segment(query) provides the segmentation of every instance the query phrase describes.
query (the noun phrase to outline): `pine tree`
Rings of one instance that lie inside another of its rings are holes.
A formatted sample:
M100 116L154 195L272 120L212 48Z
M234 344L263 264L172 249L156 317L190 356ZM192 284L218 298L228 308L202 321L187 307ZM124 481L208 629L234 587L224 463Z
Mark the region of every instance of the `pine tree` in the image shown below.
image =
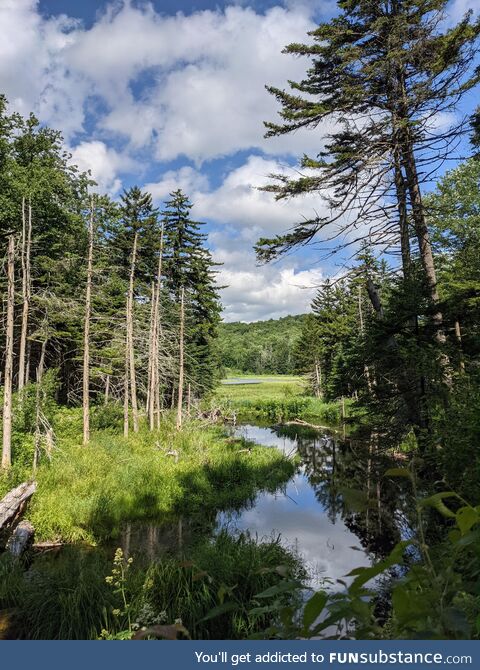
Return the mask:
M134 326L135 283L138 255L142 237L149 233L156 223L156 213L153 207L151 195L147 193L142 193L138 187L133 187L122 194L122 212L124 231L125 236L131 240L128 287L126 306L126 316L125 365L125 376L129 381L130 395L132 410L134 433L139 431L139 418L135 361ZM125 417L125 433L128 433L128 417ZM126 402L126 408L128 411L128 403Z
M273 87L268 89L281 103L283 124L267 123L267 136L281 135L305 127L314 128L328 119L336 126L314 158L304 156L301 164L306 174L293 178L280 174L267 189L281 199L312 191L321 192L334 212L332 216L302 222L290 233L271 239L260 239L256 249L260 258L267 261L295 246L307 244L324 228L328 239L338 238L338 230L328 234L331 224L338 224L346 231L362 225L373 243L385 249L400 241L405 277L409 276L410 240L408 220L413 224L425 278L425 285L432 308L430 314L436 338L441 345L445 342L433 257L422 197L420 170L430 173L448 153L456 139L466 129L463 121L445 131L433 130L433 124L438 114L455 109L459 98L477 82L478 74L471 74L472 57L480 30L480 21L472 25L470 14L454 28L441 30L447 0L384 0L374 3L363 0L339 0L338 5L342 14L312 31L313 44L290 44L284 52L311 58L312 64L303 82L290 82L292 93Z
M202 396L213 387L218 362L216 358L215 345L221 307L216 282L216 266L205 244L207 237L201 230L203 223L192 220L189 215L193 206L181 189L171 193L163 212L163 219L165 242L164 265L165 287L174 302L178 305L182 288L185 293L185 374L195 396Z

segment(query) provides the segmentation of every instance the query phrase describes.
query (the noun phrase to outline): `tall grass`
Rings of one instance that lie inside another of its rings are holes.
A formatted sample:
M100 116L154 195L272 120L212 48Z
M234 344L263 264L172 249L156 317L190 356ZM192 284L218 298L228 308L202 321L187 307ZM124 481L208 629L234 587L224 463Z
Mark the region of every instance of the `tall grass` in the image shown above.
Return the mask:
M286 576L303 577L304 571L298 558L282 547L278 539L258 543L245 534L234 537L222 532L211 540L204 538L191 548L185 560L173 557L165 557L145 568L134 561L125 584L125 595L128 602L130 620L140 626L155 623L172 623L179 618L195 639L239 639L261 630L270 622L269 616L253 616L250 612L255 603L255 594L279 583ZM6 556L0 557L0 608L14 608L13 625L10 634L17 638L38 639L97 639L103 629L114 635L126 628L127 621L119 612L123 607L119 593L108 584L106 578L110 574L112 557L102 550L76 546L64 548L58 555L39 556L26 572ZM212 617L223 598L236 604ZM293 596L285 596L284 602L292 600Z
M63 410L57 422L58 441L51 463L44 460L36 475L38 486L27 513L35 528L37 538L47 540L60 539L67 542L83 541L95 543L105 538L116 536L124 522L145 519L160 519L180 513L192 514L239 506L245 503L260 489L273 490L293 474L295 466L275 450L257 446L248 451L242 449L242 444L226 438L222 429L191 422L179 433L170 421L164 421L161 430L155 434L145 430L127 440L121 436L104 430L93 434L91 444L85 448L81 443L81 419L78 410ZM23 470L16 470L1 482L5 490L18 478L28 476Z
M259 376L260 383L256 384L247 383L243 384L222 385L217 388L215 395L215 401L224 407L227 411L234 411L242 416L249 417L257 417L279 422L291 420L296 418L334 425L339 424L342 419L344 404L346 417L351 416L353 400L349 398L342 401L325 402L307 394L307 389L301 378L288 376L266 377ZM248 382L248 376L241 376Z

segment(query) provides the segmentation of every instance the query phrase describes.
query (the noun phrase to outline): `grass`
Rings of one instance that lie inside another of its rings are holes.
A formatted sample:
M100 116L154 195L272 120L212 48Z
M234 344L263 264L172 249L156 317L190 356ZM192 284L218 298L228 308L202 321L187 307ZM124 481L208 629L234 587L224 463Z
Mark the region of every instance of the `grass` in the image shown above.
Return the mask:
M152 433L145 429L128 439L106 430L94 433L88 448L81 445L81 410L62 409L56 417L57 446L50 464L44 459L36 475L38 488L31 502L26 516L34 525L37 539L44 540L60 539L66 542L84 541L94 544L108 537L115 537L126 521L157 519L161 520L178 514L214 516L216 510L242 506L260 490L274 490L294 473L295 466L277 451L256 445L249 452L243 452L243 441L227 439L222 429L194 422L187 423L181 432L177 432L172 421L165 420L160 431ZM0 485L4 492L31 474L23 467L19 467L1 478ZM178 459L167 455L170 450L178 453Z
M297 418L307 420L313 423L323 422L332 425L340 424L342 417L342 405L340 401L334 402L325 402L320 399L309 395L305 382L301 377L277 375L242 375L235 379L243 379L247 381L252 378L260 380L259 384L222 384L216 389L214 401L228 409L246 416L255 416L274 421L283 421ZM352 403L351 399L345 399L345 413L348 418Z
M167 556L145 568L133 561L124 584L124 593L131 622L139 626L173 622L180 619L194 639L241 639L265 628L270 622L273 615L252 616L251 610L256 603L255 595L278 584L285 578L303 578L305 574L299 558L282 547L278 538L258 543L244 533L234 537L223 531L212 539L202 538L189 551L184 560ZM75 546L66 548L54 557L46 555L38 557L28 570L7 555L0 556L0 609L10 609L12 632L16 638L39 639L97 639L104 629L110 637L124 637L128 624L122 595L115 586L109 585L106 578L112 571L112 557L103 551ZM280 597L284 604L295 604L295 596L288 594ZM229 606L222 608L222 600L228 601Z

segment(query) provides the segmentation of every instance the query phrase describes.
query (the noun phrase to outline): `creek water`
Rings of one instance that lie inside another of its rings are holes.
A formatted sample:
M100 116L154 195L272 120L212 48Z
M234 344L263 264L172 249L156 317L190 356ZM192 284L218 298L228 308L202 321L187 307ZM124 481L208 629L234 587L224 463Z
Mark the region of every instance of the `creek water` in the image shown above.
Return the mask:
M379 453L370 440L354 441L342 437L333 430L315 430L302 426L267 426L252 422L231 428L232 436L279 450L290 458L297 454L299 465L296 473L273 493L260 492L240 510L219 512L207 525L213 535L224 529L233 534L247 532L259 541L280 537L282 545L293 551L302 559L310 577L310 585L315 588L326 586L331 590L342 589L352 578L346 577L353 568L370 565L372 560L385 556L404 534L406 525L401 485L383 476L392 463L386 456ZM198 520L183 517L164 524L127 524L118 543L127 555L142 555L152 560L168 552L185 552L189 543L205 531L205 524L198 529Z

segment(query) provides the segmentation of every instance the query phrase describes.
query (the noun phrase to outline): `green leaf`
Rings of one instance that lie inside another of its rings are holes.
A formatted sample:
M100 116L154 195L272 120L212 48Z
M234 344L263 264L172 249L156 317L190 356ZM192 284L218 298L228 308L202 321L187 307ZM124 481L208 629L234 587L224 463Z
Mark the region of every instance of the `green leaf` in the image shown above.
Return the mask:
M480 541L480 530L475 530L470 532L466 534L458 540L457 545L461 547L465 547Z
M304 588L302 583L297 580L286 580L288 581L283 581L276 585L275 585L256 595L255 598L266 598L275 596L289 592L299 589Z
M474 508L469 506L466 506L459 509L456 514L456 522L463 536L464 535L469 532L474 525L480 522L480 515Z
M217 606L211 609L200 621L206 621L221 615L229 612L234 611L240 608L240 606L238 603L230 601Z
M455 514L444 504L443 500L449 498L458 498L457 494L453 492L441 492L420 501L420 507L432 507L438 511L443 516L447 518L455 518Z
M356 578L351 585L349 590L353 593L357 592L366 582L382 573L394 565L403 563L403 553L406 547L412 543L412 540L406 540L398 543L394 548L388 557L370 567L361 567L353 570L346 576L356 576Z
M313 595L306 603L303 614L303 625L305 630L308 630L322 612L328 600L328 594L324 592L320 591L313 594Z

